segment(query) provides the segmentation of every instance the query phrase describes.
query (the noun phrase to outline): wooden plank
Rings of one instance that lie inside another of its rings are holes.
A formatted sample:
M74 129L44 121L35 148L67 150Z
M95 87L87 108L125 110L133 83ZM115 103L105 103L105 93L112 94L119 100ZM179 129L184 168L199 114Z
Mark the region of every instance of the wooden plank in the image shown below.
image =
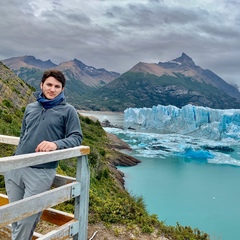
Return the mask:
M19 137L9 136L4 135L0 135L0 143L3 143L13 145L18 145L19 141Z
M47 222L60 226L66 224L66 223L71 221L74 220L74 215L72 214L61 211L51 208L44 210L43 215L42 213L41 219Z
M56 175L52 186L55 187L57 187L71 183L77 180L75 179L77 178L74 178L70 177L57 174Z
M67 240L71 237L71 233L72 229L78 226L78 222L74 220L46 234L39 238L37 239L40 240ZM76 229L76 231L79 231L79 229Z
M2 239L1 237L4 237L9 239L10 240L11 238L11 229L12 229L11 225L7 225L9 226L6 226L2 228L0 228L0 235L0 239ZM32 239L33 240L39 239L38 238L43 236L44 235L34 232Z
M74 219L74 215L69 213L68 213L58 210L51 208L47 208L49 209L44 210L42 215L41 218L43 220L50 223L60 226ZM1 194L0 192L0 206L2 206L8 204L9 202L7 195Z
M32 215L39 212L43 211L45 209L66 201L72 198L72 189L78 190L81 189L81 183L75 182L55 189L32 196L0 207L0 214L1 218L0 227L3 227L11 223ZM75 191L75 196L79 196L78 191Z
M19 137L11 136L4 135L0 135L0 143L3 143L13 145L18 145L20 139ZM85 155L89 154L89 146L88 148L84 148L80 149L81 155Z
M74 215L69 213L68 213L58 210L51 208L47 208L49 209L44 210L42 215L41 218L43 220L50 223L60 226L74 219ZM0 195L0 206L1 206L5 205L9 203L7 195L1 194Z
M65 224L74 220L74 215L57 210L53 209L54 208L45 209L41 217L42 220L49 222L58 226L61 226ZM3 238L4 237L9 237L10 240L11 232L11 225L10 225L0 228L0 240L2 235ZM39 238L43 236L43 235L36 232L35 231L32 240L38 239Z
M11 225L10 225L0 228L0 240L2 235L3 238L4 237L11 239Z
M86 154L90 153L90 148L87 146L79 146L77 147L71 148L53 151L48 152L28 153L30 154L17 155L9 157L6 157L0 158L0 166L1 172L5 172L11 170L29 166L56 161L69 158L81 156L83 153Z
M0 206L1 206L5 205L9 203L7 195L6 195L0 193Z
M52 187L54 187L54 188L62 186L76 181L76 178L65 176L57 174L56 174ZM8 203L8 199L6 195L0 193L0 206Z
M39 238L43 236L43 235L36 232L34 232L32 239L33 240L39 239Z

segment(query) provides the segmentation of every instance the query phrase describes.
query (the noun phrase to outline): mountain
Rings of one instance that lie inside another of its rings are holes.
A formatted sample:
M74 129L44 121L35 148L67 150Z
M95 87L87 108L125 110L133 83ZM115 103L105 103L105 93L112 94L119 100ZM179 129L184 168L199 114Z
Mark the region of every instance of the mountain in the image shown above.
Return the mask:
M23 112L27 104L35 100L35 98L33 95L33 88L28 84L14 74L10 69L0 62L0 130L1 134L12 135L19 134Z
M8 59L2 60L3 63L11 69L16 70L18 70L22 68L35 68L43 70L46 69L56 67L54 66L58 66L50 61L52 60L43 61L32 56L23 56L19 57L13 57Z
M102 68L98 69L87 65L76 59L56 65L49 60L44 62L32 56L17 57L3 60L3 62L21 78L38 90L43 71L50 68L54 68L63 71L67 79L66 92L66 96L69 102L73 104L77 109L93 110L123 111L128 108L133 107L150 107L158 105L173 105L180 108L188 104L220 109L240 108L240 93L236 87L227 83L209 69L203 69L195 64L193 60L186 54L182 53L183 54L179 57L167 62L151 63L140 62L134 66L128 71L121 75L119 73L108 71Z
M181 73L186 76L188 76L199 82L208 84L213 86L221 90L227 94L235 98L240 99L240 94L237 88L225 82L225 81L210 70L209 69L205 69L205 70L200 67L195 65L194 61L188 56L184 53L182 53L182 56L173 60L172 61L163 63L159 62L158 65L170 71L175 72Z
M29 84L38 90L41 78L44 71L48 69L57 69L61 71L65 74L67 81L66 88L65 88L68 101L75 105L77 105L79 101L79 97L86 92L90 92L109 83L120 75L119 73L108 71L102 68L98 69L91 66L88 66L82 62L76 59L56 65L49 60L47 61L43 61L32 56L22 56L2 60L2 62L21 78L25 80Z
M28 84L18 77L8 68L2 63L0 61L0 95L1 107L2 111L4 109L9 112L14 109L21 109L21 108L26 106L26 104L32 102L35 98L32 93L33 92L33 88ZM5 108L3 103L9 101L11 106L10 108Z
M146 63L140 62L134 66L128 71L113 81L106 85L88 94L84 95L81 101L81 108L96 110L100 110L123 111L127 108L134 108L151 107L155 105L173 105L180 108L188 104L219 109L240 108L240 94L237 88L229 84L211 71L207 69L205 70L200 67L195 65L194 61L184 53L180 57L168 62L150 63Z

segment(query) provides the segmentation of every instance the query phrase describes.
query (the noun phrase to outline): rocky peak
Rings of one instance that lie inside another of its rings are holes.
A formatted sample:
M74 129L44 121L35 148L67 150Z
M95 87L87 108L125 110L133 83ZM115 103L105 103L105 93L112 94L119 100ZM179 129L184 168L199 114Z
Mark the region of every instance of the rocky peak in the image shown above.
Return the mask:
M194 62L187 54L183 53L181 53L183 54L179 57L168 62L159 62L158 65L164 68L173 69L177 69L185 67L196 67L195 63Z
M37 60L34 56L26 55L22 57L22 61L24 61L26 63L31 63Z
M46 61L43 61L39 59L37 59L33 56L27 55L19 57L15 57L8 59L2 60L2 62L13 70L18 70L22 67L29 68L36 68L44 70L47 69L55 67L57 65L53 63L50 59Z
M83 70L88 66L86 65L82 62L79 60L75 58L73 61L81 70Z
M73 61L74 64L81 70L88 75L92 77L97 78L104 79L104 81L109 82L118 77L121 74L112 71L110 72L104 69L105 68L100 68L98 69L92 66L89 66L85 64L79 60L75 58Z
M195 66L195 64L193 60L189 56L184 53L182 53L181 57L176 58L176 59L172 60L172 62L174 62L185 65L190 66Z
M39 59L37 59L33 56L24 56L22 59L23 63L24 62L28 65L40 68L41 69L46 69L51 68L57 66L57 65L53 63L50 59L46 61L43 61Z

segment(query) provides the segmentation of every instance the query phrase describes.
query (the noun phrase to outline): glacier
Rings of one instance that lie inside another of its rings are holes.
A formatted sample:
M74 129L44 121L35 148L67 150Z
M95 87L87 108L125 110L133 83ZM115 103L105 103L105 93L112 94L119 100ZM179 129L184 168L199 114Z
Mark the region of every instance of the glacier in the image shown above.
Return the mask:
M174 133L160 133L166 130L163 126L161 131L156 129L147 129L143 127L136 121L137 124L133 124L136 118L136 113L130 114L131 120L128 125L133 127L129 129L124 122L124 113L93 112L93 111L87 112L85 110L82 114L88 116L94 116L101 122L107 120L111 123L110 126L103 127L105 131L113 134L117 136L129 145L132 151L125 153L131 155L137 158L139 157L159 159L168 159L177 158L179 161L194 162L198 164L206 164L204 163L240 166L240 146L238 126L239 126L239 121L233 120L227 122L233 123L232 130L227 130L228 138L223 138L221 141L192 136L191 135ZM225 110L220 112L224 113L228 112L228 115L233 115L239 113L239 110ZM180 110L175 107L171 107L175 113L173 114L175 117ZM141 129L132 129L135 125ZM164 120L167 121L167 117L165 116ZM163 109L167 110L167 105ZM171 132L175 131L174 127ZM195 111L198 107L194 107ZM197 135L201 135L199 131ZM216 121L218 124L220 121ZM228 123L224 125L230 125ZM231 134L232 138L229 137Z
M213 109L206 107L196 106L189 104L181 108L171 105L166 106L162 105L153 106L152 108L129 108L124 111L124 126L127 128L150 129L159 133L164 133L169 134L173 133L178 134L189 135L195 137L199 137L207 139L215 140L230 139L238 141L240 140L240 109L229 109L225 110L219 109Z

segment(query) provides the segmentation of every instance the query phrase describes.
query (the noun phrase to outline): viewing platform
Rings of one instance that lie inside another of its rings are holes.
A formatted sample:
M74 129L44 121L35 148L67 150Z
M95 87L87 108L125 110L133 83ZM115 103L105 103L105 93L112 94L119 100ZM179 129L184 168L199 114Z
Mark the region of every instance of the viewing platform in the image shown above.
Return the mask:
M33 153L0 158L0 174L2 175L7 171L44 163L63 160L75 157L77 158L76 178L68 177L69 176L56 175L52 188L48 191L11 203L9 203L6 195L0 193L0 239L10 237L11 231L11 223L32 215L39 212L44 211L40 220L56 225L55 229L43 235L34 231L33 240L37 239L40 240L65 240L69 239L78 240L87 240L88 216L90 178L90 174L88 162L88 155L91 149L87 146L79 146L77 147L48 152ZM65 212L54 209L52 207L69 200L74 198L74 214L70 214ZM15 145L19 143L19 138L10 136L0 135L0 143Z

